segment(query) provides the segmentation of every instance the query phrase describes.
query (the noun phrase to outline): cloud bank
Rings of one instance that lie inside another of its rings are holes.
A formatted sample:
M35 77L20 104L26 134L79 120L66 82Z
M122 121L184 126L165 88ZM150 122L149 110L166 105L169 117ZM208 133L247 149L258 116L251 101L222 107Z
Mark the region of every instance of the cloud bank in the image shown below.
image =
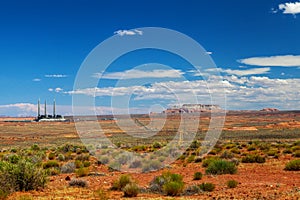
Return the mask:
M261 66L267 66L271 67L271 66L290 67L299 67L300 65L300 55L282 55L284 56L279 56L261 57L255 57L238 60L238 62L248 65Z

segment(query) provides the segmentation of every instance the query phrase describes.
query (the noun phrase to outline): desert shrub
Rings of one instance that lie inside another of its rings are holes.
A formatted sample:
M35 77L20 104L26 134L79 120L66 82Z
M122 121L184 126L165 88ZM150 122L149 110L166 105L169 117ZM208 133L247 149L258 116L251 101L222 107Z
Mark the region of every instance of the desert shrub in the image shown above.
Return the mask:
M101 156L99 159L100 163L105 164L109 163L109 157L107 156Z
M254 145L250 145L247 149L248 151L252 151L256 150L256 147Z
M172 196L177 196L182 192L184 187L184 183L182 182L170 181L172 182L168 182L163 185L163 191L167 194L165 195Z
M141 160L136 160L132 161L132 162L129 167L130 168L138 168L142 166L142 164Z
M299 158L300 156L300 150L298 150L293 153L293 157Z
M40 146L39 148L38 144L34 144L31 146L31 150L35 151L39 151L40 150Z
M298 150L300 150L300 144L299 146L295 146L291 147L291 150L294 152Z
M238 183L236 180L231 180L227 181L227 187L229 188L233 188L237 187Z
M92 164L88 161L84 161L83 164L84 167L88 167Z
M184 186L184 183L182 179L182 176L178 174L174 174L170 172L165 172L160 176L158 176L153 179L150 184L150 191L154 192L163 193L164 193L170 196L176 196L180 194L183 190Z
M98 189L94 191L94 195L96 199L101 200L108 200L109 199L109 195L107 193L104 189Z
M257 154L250 154L246 155L246 156L242 158L242 163L264 163L266 161L265 157L263 157Z
M65 156L63 154L59 154L57 158L59 161L65 161Z
M50 160L54 160L56 156L54 152L50 152L48 156L49 161Z
M196 140L194 140L191 144L189 148L194 149L196 149L200 147L200 143Z
M18 163L21 158L22 157L16 154L10 154L8 155L7 155L5 159L3 160L5 160L13 164L14 164Z
M292 154L292 150L289 148L285 149L283 151L284 154Z
M237 172L237 169L235 164L231 162L224 160L216 160L209 163L209 164L206 170L206 173L209 174L219 175L222 174L233 174Z
M154 142L152 145L153 148L158 149L162 147L161 143L157 142Z
M51 160L49 161L48 161L43 164L43 168L46 169L54 167L58 167L57 168L59 167L59 163L57 161Z
M0 169L0 191L5 194L8 194L15 191L25 191L34 190L39 188L43 188L46 184L47 180L47 174L45 170L43 170L39 164L33 163L29 161L24 158L22 158L16 163L3 162L2 166Z
M195 164L196 163L202 162L202 158L200 156L196 156L194 160Z
M233 154L227 151L225 151L221 154L220 158L225 159L230 159L234 157Z
M201 172L195 172L193 178L193 180L201 180L203 175Z
M126 185L129 184L133 183L133 182L130 176L128 175L121 175L117 180L113 182L113 184L111 188L113 190L119 190L119 191L123 189L123 187L124 189Z
M89 154L81 154L77 156L76 156L75 160L84 161L88 161L90 156Z
M266 154L269 156L275 156L277 154L277 150L273 149L269 150Z
M61 173L71 173L75 172L76 167L74 162L69 162L65 164L61 167Z
M47 168L47 172L50 176L54 176L60 174L60 170L56 168L49 168L48 170Z
M77 169L83 167L83 163L79 160L75 160L75 166Z
M83 177L88 175L89 173L89 169L84 167L82 167L76 170L75 171L77 177Z
M240 154L241 153L239 149L235 147L236 148L233 148L229 151L232 153L236 154Z
M203 167L207 167L211 162L218 160L220 160L220 158L218 157L209 157L207 158L206 158L203 160L202 165Z
M268 151L270 148L270 144L266 143L259 143L258 146L259 149L263 151Z
M110 163L109 164L109 170L111 171L115 171L115 170L119 171L121 168L121 164L119 162L115 161L114 161Z
M71 179L73 180L69 181L69 186L74 187L88 187L88 185L87 181L80 179Z
M146 151L147 150L147 146L143 145L137 145L139 146L135 146L131 148L133 151Z
M142 172L146 172L153 171L160 169L162 166L161 162L160 162L157 160L150 160L149 162L145 162L142 166Z
M300 159L296 159L298 160L292 160L286 164L285 169L285 170L292 171L299 171L300 169Z
M203 191L211 192L212 191L215 189L215 185L212 183L203 183L199 185L199 188Z
M189 163L194 162L195 158L195 155L192 155L188 157L186 161L188 162L186 163Z
M9 152L13 153L17 153L17 149L15 148L13 148L9 150L11 151Z
M199 194L201 191L200 187L196 185L191 185L189 186L185 189L183 193L185 194L183 195L190 195Z
M138 194L140 190L137 184L135 183L128 183L122 190L124 194L124 197L136 197Z

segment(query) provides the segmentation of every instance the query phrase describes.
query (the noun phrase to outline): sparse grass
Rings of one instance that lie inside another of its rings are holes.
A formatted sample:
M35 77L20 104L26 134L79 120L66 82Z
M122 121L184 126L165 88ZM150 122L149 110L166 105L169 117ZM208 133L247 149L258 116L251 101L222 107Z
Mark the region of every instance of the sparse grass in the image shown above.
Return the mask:
M121 191L127 184L133 183L133 181L129 175L121 175L118 180L114 181L113 184L111 188L113 190L117 190Z
M77 177L83 177L88 175L89 173L89 169L85 167L82 167L78 169L75 171Z
M285 170L292 171L300 171L300 159L296 159L298 160L292 160L287 163L285 167Z
M138 194L140 190L137 184L135 183L128 183L122 190L124 193L124 197L136 197Z
M193 178L193 180L201 180L203 176L204 175L200 172L195 172Z
M203 191L211 192L215 189L215 185L212 183L203 183L199 185L199 188Z
M225 174L235 174L237 172L237 168L236 165L232 162L231 162L224 160L217 160L210 162L206 170L206 174L212 174L216 175Z
M250 154L246 155L246 156L242 158L242 163L265 163L266 161L265 157L263 157L257 154Z
M230 188L236 188L238 184L239 183L235 180L231 180L227 181L227 187Z

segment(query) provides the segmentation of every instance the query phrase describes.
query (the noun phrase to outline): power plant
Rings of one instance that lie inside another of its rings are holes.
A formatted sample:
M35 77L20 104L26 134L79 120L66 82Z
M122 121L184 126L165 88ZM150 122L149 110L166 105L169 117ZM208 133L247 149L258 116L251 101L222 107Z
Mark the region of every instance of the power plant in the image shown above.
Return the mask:
M38 101L38 112L37 116L34 121L39 122L64 122L68 120L66 119L61 115L57 115L56 112L56 103L54 98L53 105L53 115L48 115L47 112L47 103L45 99L44 108L44 115L41 115L40 102L40 98Z

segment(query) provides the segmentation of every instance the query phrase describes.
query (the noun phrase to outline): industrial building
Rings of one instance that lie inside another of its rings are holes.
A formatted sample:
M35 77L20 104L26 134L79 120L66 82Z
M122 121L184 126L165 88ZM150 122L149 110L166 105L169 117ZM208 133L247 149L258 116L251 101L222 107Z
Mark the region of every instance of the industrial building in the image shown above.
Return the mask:
M41 115L40 102L40 100L38 100L38 111L36 119L33 121L40 122L64 122L69 120L65 119L62 115L57 115L56 112L56 102L54 98L53 105L53 113L52 115L48 115L47 112L47 103L45 99L44 108L44 115Z

